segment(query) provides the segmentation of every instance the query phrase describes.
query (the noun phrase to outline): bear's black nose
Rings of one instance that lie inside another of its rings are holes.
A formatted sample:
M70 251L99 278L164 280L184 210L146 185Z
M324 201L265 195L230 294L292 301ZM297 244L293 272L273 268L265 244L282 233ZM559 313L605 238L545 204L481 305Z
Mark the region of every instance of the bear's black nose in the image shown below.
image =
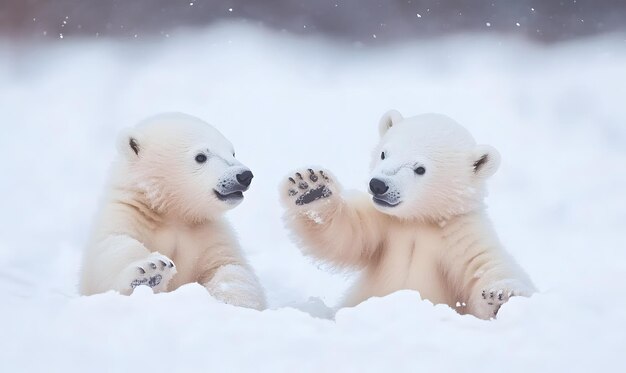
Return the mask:
M384 194L389 188L386 184L385 182L376 178L372 178L370 181L369 186L372 193L377 196L380 195Z
M250 185L252 180L254 176L252 172L248 170L236 175L236 178L239 183L246 187Z

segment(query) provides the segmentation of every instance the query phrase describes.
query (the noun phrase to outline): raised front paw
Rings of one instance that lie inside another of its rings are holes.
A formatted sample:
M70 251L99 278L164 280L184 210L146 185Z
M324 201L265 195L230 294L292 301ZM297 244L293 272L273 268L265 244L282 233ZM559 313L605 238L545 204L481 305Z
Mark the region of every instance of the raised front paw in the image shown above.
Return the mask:
M138 286L142 285L149 286L155 293L165 291L169 282L177 272L175 264L166 256L156 253L152 253L147 258L131 263L125 270L121 280L121 285L122 289L130 289L130 293Z
M284 197L297 206L302 206L310 204L316 201L330 198L337 191L329 172L322 170L314 170L312 167L304 170L296 172L291 176L287 178L284 188Z

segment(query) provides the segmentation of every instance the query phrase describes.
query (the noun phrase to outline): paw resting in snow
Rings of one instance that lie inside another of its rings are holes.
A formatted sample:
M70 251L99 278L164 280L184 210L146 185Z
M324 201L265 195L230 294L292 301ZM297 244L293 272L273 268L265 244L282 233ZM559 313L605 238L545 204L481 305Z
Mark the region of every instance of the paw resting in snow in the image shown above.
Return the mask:
M155 293L167 290L167 286L169 282L176 273L176 267L173 262L167 257L158 253L152 253L147 258L131 263L124 271L120 280L120 287L123 292L130 293L138 286L144 285L152 288Z
M225 303L237 306L261 310L265 308L266 304L262 289L257 279L251 271L240 265L231 265L221 266L216 272L212 279L204 285L212 296Z
M324 170L316 170L309 168L294 173L292 176L288 177L284 185L284 196L289 201L290 205L301 206L306 206L314 203L320 200L327 200L337 193L337 187L328 171Z
M483 319L495 318L501 306L508 301L511 297L518 296L529 296L531 291L522 286L516 286L512 281L500 281L502 282L495 283L488 287L480 290L480 293L475 296L474 306L475 310L475 315Z

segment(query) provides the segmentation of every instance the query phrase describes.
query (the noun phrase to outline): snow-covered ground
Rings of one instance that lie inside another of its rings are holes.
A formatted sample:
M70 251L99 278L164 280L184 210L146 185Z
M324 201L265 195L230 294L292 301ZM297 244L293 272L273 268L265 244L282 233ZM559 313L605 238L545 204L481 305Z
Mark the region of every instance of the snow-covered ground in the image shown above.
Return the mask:
M179 33L163 41L123 42L64 39L52 45L19 46L0 40L0 197L0 362L2 371L236 371L522 371L626 371L626 238L626 41L623 35L611 35L569 44L542 46L504 37L466 36L370 49L228 25L197 33ZM291 169L313 163L330 168L347 188L366 189L370 151L377 141L377 118L390 107L409 115L433 111L448 114L469 128L478 141L494 145L502 153L503 165L490 184L489 211L504 244L528 272L541 291L530 299L514 299L502 308L497 321L482 321L420 300L417 293L405 291L339 311L333 319L331 310L351 281L350 274L334 273L302 256L283 228L276 186ZM162 111L182 111L202 117L216 125L235 145L238 157L255 172L255 180L243 204L228 214L267 292L272 309L260 312L218 304L198 285L187 285L173 293L154 295L146 288L127 298L113 293L79 298L76 288L79 260L115 149L114 140L118 131L144 117Z

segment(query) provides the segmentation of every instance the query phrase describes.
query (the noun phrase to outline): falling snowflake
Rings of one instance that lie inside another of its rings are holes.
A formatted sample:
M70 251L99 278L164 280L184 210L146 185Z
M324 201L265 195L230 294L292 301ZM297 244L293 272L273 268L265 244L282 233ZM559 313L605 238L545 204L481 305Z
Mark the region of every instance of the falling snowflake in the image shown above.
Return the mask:
M518 22L516 22L516 26L519 27L520 27L520 23Z
M421 18L422 17L421 14L418 13L416 14L417 18Z
M487 27L491 27L491 23L490 22L486 22L485 24Z

